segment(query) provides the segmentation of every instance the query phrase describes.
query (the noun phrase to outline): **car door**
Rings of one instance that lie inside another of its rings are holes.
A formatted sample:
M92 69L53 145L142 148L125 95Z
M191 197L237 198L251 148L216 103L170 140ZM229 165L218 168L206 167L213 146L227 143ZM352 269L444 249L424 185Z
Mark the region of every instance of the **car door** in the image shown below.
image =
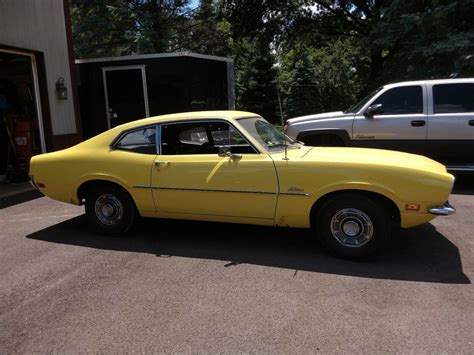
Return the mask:
M267 220L269 224L273 223L278 190L277 178L273 162L269 155L256 150L234 126L223 120L177 122L161 125L160 129L161 150L155 161L155 165L152 171L152 181L153 195L157 211L163 213L186 214L215 216L237 217Z
M120 181L125 185L130 187L130 191L139 211L155 211L155 207L151 192L149 188L151 171L157 154L156 135L157 130L155 125L149 125L123 132L117 140L112 144L112 148L102 160L99 171L107 171L113 177Z
M424 154L426 150L427 126L427 103L425 86L419 85L409 85L407 86L393 87L382 91L355 116L353 127L353 134L352 141L355 146L369 147L405 151L420 154ZM376 105L382 105L381 112L372 116L363 115L367 112L367 108Z
M474 164L474 83L441 83L437 84L430 84L428 88L430 94L430 104L428 134L428 141L427 141L429 153L432 157L449 165L455 164Z

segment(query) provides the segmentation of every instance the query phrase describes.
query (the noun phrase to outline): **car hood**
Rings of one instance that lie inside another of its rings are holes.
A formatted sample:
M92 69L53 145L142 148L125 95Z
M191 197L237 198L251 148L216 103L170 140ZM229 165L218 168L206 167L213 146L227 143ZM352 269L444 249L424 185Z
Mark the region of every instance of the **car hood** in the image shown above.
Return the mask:
M287 123L292 124L299 122L324 119L337 118L347 116L351 116L354 114L352 113L345 113L341 111L336 111L334 112L330 112L310 115L293 118L287 120Z
M303 146L299 149L291 149L287 151L288 158L292 158L305 161L312 161L320 163L324 163L347 164L347 165L354 164L369 165L382 167L387 166L399 167L407 169L420 170L437 173L447 173L445 166L429 158L419 155L395 151L377 149L365 148L337 147L317 147ZM278 153L283 157L285 153Z

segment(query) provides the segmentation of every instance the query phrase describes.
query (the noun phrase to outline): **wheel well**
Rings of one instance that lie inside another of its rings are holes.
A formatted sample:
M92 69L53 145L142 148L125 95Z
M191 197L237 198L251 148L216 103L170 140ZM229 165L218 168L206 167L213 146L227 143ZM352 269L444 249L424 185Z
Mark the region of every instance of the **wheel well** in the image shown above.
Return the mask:
M338 191L332 192L322 196L313 204L310 214L310 224L312 224L318 212L325 202L336 196L345 194L346 193L353 193L365 196L378 201L385 206L390 213L393 222L400 224L401 219L400 212L396 204L392 200L385 196L381 194L370 191L360 190L340 190Z
M91 180L85 182L78 187L77 195L80 202L83 203L84 200L88 191L93 188L102 187L112 187L120 189L124 191L128 194L129 194L127 190L120 185L116 183L110 181L102 180Z

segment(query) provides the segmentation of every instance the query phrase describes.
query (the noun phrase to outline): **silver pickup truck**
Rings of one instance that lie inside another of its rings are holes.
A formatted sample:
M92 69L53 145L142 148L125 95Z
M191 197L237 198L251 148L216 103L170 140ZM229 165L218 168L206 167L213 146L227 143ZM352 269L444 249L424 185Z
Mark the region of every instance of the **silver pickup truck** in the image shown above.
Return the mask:
M346 111L310 115L288 119L284 129L288 136L303 142L308 145L325 146L350 146L369 147L404 151L428 156L447 165L450 171L474 171L474 78L402 82L386 85L377 89L357 104Z

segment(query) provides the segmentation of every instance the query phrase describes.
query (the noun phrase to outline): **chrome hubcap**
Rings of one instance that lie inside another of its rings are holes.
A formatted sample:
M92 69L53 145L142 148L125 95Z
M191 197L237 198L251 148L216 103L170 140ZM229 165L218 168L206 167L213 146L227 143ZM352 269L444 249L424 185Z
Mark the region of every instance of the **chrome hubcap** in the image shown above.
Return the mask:
M373 237L373 223L367 214L357 209L343 209L338 212L332 217L330 225L333 237L341 244L347 247L351 247L355 248L360 247L368 243Z
M342 229L345 234L351 237L353 237L359 234L360 232L360 226L354 221L348 221L343 224Z
M95 213L100 222L106 225L111 226L115 225L120 222L123 216L123 207L121 202L116 196L109 194L103 194L98 197L95 203Z

